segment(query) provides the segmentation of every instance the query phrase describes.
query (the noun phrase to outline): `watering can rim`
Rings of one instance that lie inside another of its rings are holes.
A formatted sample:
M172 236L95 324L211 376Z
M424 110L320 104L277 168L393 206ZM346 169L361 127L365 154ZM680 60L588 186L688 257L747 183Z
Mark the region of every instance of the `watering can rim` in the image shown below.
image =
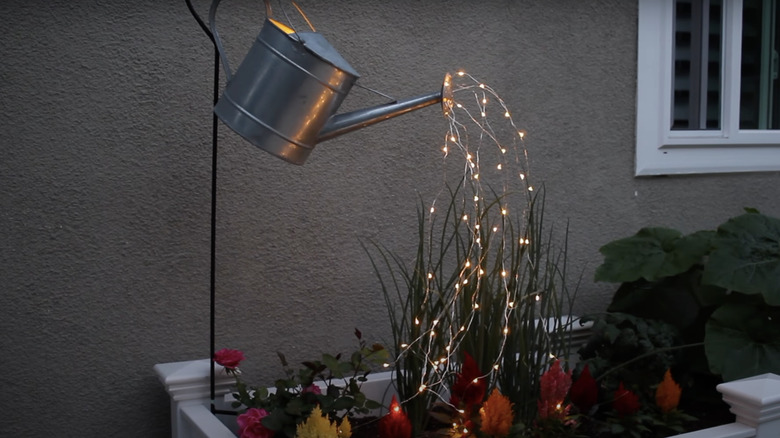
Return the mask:
M277 21L266 17L263 28L269 25L275 29L293 42L301 44L308 52L337 69L352 76L356 79L361 76L338 51L333 47L321 33L314 31L307 31L288 33L279 26ZM262 32L258 35L258 39Z
M268 0L266 0L266 15L263 26L258 36L265 30L268 25L296 43L302 44L308 52L324 62L356 79L360 76L355 70L322 35L316 31L301 10L295 6L304 17L311 28L312 32L297 32L277 21L270 18L270 6ZM220 37L216 27L216 17L217 9L221 0L213 0L209 12L209 27L213 41L225 72L227 81L231 81L233 75ZM294 32L289 33L278 26L283 25ZM304 40L303 35L307 36L308 41Z

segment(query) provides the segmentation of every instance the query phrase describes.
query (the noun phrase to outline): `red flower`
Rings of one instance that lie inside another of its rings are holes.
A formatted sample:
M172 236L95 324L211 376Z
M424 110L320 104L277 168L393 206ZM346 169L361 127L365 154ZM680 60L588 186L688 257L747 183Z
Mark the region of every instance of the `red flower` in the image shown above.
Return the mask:
M614 394L613 408L621 417L631 415L639 411L640 407L639 399L637 395L629 390L625 389L623 382L620 382L619 387Z
M541 376L540 383L540 398L537 404L539 416L543 419L548 418L552 418L563 419L568 413L570 405L564 405L565 398L568 393L571 386L571 371L565 374L561 368L559 360L556 360L551 367Z
M245 359L242 351L238 350L224 348L214 353L214 361L228 370L235 370L239 365L241 361Z
M456 379L451 389L452 393L450 403L457 407L464 407L469 410L473 405L480 404L483 400L485 395L487 383L481 373L475 360L466 351L460 373L456 374Z
M590 412L591 408L597 404L598 400L598 386L596 381L592 376L589 370L589 366L586 364L578 379L571 385L569 396L571 401L578 409L581 413L586 414Z
M273 438L275 432L263 426L261 420L269 414L265 409L250 408L243 414L237 417L237 422L239 426L239 438Z
M382 417L379 421L378 429L379 429L379 438L411 438L412 434L412 426L410 420L397 401L396 397L393 396L390 407L389 413Z

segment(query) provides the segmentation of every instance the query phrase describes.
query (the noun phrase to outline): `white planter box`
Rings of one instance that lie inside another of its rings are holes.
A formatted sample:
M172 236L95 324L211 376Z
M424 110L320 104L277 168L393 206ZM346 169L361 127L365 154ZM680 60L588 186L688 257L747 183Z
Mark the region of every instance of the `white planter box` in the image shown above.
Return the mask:
M237 429L234 416L225 416L225 423L210 411L210 360L199 360L155 365L154 369L171 397L172 438L235 438ZM674 436L669 438L780 438L780 376L773 374L762 375L718 385L717 390L723 394L723 400L731 406L731 412L737 416L735 423ZM379 401L385 406L389 406L392 396L396 393L392 380L392 372L381 372L368 375L368 381L363 384L362 390L369 399ZM226 375L218 365L215 386L219 409L228 409L233 398L229 391L235 381L233 377ZM572 353L588 339L589 326L572 328ZM381 415L385 412L380 411L372 414ZM576 359L576 355L568 359Z
M227 415L219 416L212 414L210 406L210 361L206 359L155 365L154 369L171 397L172 438L235 438L237 429L234 416ZM368 398L379 402L388 407L396 392L392 383L392 372L370 373L360 389ZM222 367L216 365L216 405L219 410L230 410L230 406L234 399L229 389L235 384L235 379L225 373ZM370 414L379 416L385 413L384 408Z

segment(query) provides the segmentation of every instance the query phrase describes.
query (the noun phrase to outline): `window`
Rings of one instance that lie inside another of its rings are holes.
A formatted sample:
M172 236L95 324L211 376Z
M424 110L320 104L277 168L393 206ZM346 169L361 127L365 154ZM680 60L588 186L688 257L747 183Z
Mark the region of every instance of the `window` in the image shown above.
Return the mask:
M780 171L780 82L778 78L780 41L777 25L780 17L776 0L639 0L636 176L652 175L725 172Z

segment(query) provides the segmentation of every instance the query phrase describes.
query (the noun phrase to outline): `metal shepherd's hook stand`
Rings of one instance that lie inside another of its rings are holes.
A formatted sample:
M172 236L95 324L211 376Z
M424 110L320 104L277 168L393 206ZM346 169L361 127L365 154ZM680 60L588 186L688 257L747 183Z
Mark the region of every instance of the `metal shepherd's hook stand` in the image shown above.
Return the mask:
M215 414L236 414L236 412L215 409L215 365L214 361L215 347L215 317L216 295L215 285L216 251L216 211L217 177L218 135L219 120L216 114L212 113L213 117L212 126L212 135L211 208L210 263L210 385L211 412ZM214 36L195 10L190 0L185 0L188 8L200 26L214 45L213 101L214 106L219 99L220 61L220 54ZM268 9L271 6L267 4Z

